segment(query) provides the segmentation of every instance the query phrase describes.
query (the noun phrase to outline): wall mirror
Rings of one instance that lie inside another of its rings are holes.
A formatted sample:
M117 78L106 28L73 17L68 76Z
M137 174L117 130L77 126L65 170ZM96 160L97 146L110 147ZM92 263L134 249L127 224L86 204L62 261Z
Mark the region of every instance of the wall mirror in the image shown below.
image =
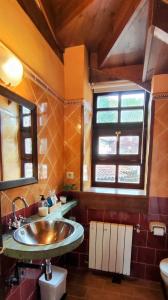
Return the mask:
M37 121L36 106L32 103L11 91L4 87L0 85L0 190L3 190L24 185L31 184L37 182L38 178L37 163Z

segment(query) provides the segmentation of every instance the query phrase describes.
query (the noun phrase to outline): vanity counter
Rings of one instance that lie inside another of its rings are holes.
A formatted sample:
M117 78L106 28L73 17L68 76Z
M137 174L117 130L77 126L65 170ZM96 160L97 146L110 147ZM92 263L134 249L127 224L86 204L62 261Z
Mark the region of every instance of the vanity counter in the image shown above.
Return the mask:
M38 246L40 245L31 246L29 245L25 245L15 241L13 237L13 232L8 233L3 235L3 239L4 255L10 257L17 259L24 260L31 259L29 260L36 259L45 259L53 257L60 256L68 252L70 252L76 248L82 243L84 236L84 230L81 224L62 217L74 207L77 205L77 201L71 201L67 203L56 209L51 213L45 217L40 217L37 215L32 216L31 219L32 222L44 220L49 221L57 220L64 221L73 225L74 227L74 231L69 237L62 241L57 243L46 245Z

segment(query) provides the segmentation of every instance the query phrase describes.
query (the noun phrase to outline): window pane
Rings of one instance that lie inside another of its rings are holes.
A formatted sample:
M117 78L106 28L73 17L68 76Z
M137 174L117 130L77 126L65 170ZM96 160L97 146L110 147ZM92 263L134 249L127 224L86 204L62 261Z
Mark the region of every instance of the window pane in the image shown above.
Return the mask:
M116 111L99 111L101 112L97 112L97 123L117 123L118 121L118 112Z
M95 180L98 182L115 182L116 166L114 165L96 165L96 176Z
M32 139L30 138L25 138L24 142L25 144L25 153L28 154L32 154Z
M119 150L119 154L130 155L135 155L139 153L139 136L120 136Z
M26 178L34 177L33 176L33 167L32 163L25 163L24 166L24 173Z
M31 112L31 110L23 106L22 107L22 114L30 114Z
M134 94L125 94L121 96L121 107L139 106L144 106L144 93L136 93Z
M123 122L128 123L143 122L144 114L143 109L136 109L132 110L122 110L121 113L121 122L123 123L125 123Z
M31 127L31 116L24 116L23 119L23 127Z
M116 154L117 148L116 150L117 146L117 137L115 136L106 137L108 136L104 137L99 137L99 141L98 154Z
M133 166L125 165L120 165L119 167L118 182L123 183L127 183L136 184L134 183L138 184L140 181L140 166L135 166L131 165Z
M109 108L118 107L118 95L109 95L107 96L98 96L97 99L97 108Z

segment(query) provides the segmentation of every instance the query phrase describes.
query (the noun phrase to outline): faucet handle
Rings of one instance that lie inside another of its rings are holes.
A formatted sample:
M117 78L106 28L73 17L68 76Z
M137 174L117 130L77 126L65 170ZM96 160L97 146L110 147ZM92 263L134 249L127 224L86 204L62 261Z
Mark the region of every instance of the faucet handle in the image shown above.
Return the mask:
M11 227L12 225L12 229L16 229L20 227L20 221L19 218L18 220L16 216L13 221Z
M23 224L26 223L26 218L21 215L19 215L19 220L21 226Z
M11 230L12 228L12 219L9 219L8 224L8 229Z

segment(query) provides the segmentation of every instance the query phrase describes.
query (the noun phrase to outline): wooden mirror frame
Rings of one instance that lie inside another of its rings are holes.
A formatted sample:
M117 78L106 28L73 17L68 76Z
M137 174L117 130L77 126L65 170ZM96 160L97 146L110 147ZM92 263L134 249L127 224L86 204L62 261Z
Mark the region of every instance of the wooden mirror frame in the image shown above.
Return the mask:
M33 167L33 177L27 178L22 178L14 180L5 181L1 181L0 184L0 191L13 188L31 184L39 182L38 181L38 173L37 144L37 112L36 105L34 104L22 97L4 87L5 86L0 85L0 95L4 96L10 100L15 102L31 110L32 120L32 130L33 134L32 138L32 142L33 148L32 146L32 151L33 161L32 159Z

